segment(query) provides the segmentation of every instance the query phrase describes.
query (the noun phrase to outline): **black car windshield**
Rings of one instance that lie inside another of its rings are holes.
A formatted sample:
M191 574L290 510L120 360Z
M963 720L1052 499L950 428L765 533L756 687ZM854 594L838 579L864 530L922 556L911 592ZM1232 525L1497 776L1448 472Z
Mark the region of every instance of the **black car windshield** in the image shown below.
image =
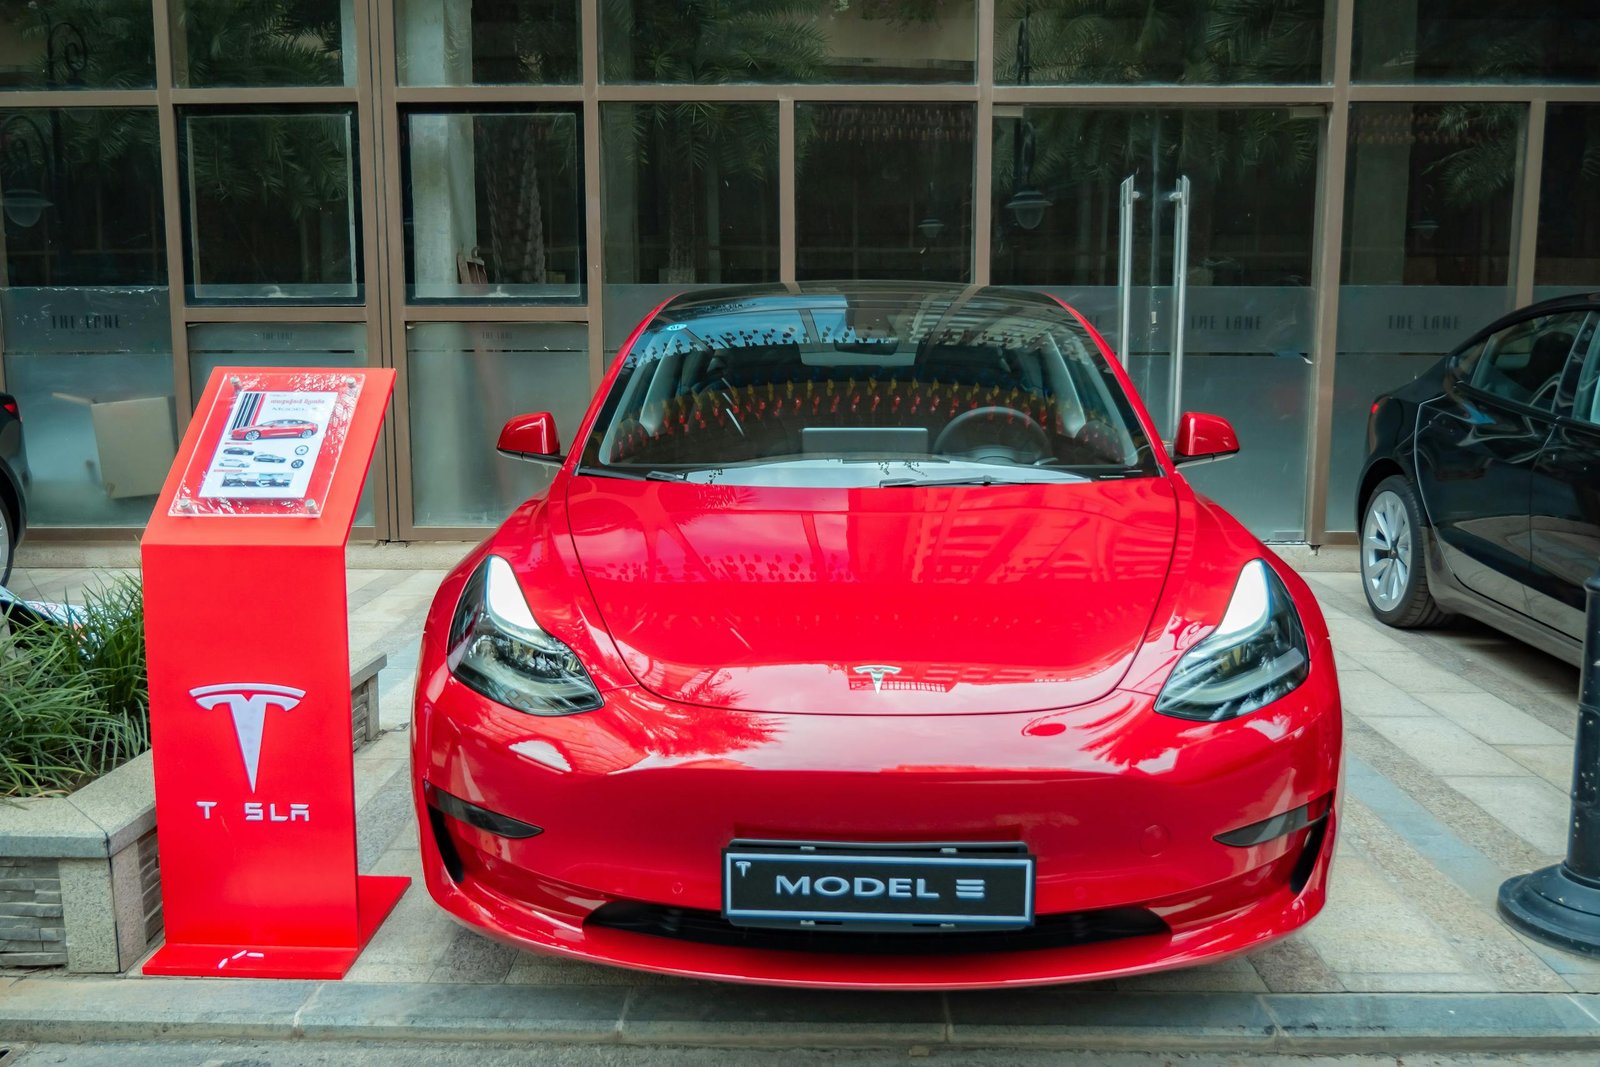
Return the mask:
M1067 311L1035 293L950 288L901 290L860 287L799 293L698 294L665 307L633 344L584 447L580 471L591 474L741 485L846 486L1052 482L1156 475L1151 448L1117 379L1086 329Z

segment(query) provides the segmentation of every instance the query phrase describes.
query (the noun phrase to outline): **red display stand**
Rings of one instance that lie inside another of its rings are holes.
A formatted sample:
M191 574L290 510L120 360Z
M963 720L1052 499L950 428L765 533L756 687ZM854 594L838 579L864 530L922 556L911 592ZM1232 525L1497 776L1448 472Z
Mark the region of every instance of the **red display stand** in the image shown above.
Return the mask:
M395 378L391 369L325 370L218 368L208 382L142 542L154 767L166 943L142 968L152 975L341 978L409 884L408 878L359 876L357 863L344 550Z

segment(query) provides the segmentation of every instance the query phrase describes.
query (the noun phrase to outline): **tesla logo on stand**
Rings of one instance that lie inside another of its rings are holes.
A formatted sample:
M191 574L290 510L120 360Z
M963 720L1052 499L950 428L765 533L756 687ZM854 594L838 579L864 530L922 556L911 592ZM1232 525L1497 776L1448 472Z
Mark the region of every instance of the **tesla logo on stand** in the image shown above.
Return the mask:
M901 674L901 667L888 665L864 665L853 667L853 673L860 675L870 675L875 692L881 692L882 685L885 675L891 676Z
M297 706L306 694L304 690L286 686L258 683L232 683L200 687L190 690L190 694L201 707L209 710L225 704L230 710L239 747L245 764L251 792L255 791L261 746L267 709L277 707L287 711Z

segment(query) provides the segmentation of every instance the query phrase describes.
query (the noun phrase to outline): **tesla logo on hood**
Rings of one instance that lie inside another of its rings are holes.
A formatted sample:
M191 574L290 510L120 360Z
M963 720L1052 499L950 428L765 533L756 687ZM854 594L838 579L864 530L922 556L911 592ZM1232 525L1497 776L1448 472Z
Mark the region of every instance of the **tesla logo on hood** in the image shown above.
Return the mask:
M201 707L209 710L225 704L229 708L241 754L244 760L251 792L255 791L262 739L267 708L275 706L286 711L295 708L306 694L302 689L266 683L230 683L198 687L190 690L190 694Z
M852 668L853 673L860 675L867 675L871 678L875 692L881 692L882 684L885 676L897 675L902 672L900 667L891 665L860 665Z

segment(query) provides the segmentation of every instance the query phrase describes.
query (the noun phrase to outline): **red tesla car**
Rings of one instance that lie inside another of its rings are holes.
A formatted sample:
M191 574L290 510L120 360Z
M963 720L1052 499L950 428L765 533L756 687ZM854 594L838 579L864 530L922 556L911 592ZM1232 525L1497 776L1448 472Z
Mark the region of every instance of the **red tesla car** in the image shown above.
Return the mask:
M232 430L230 436L234 440L250 440L277 438L310 438L317 432L317 424L305 420L295 419L278 419L239 427Z
M1051 297L1015 290L856 283L703 292L667 301L627 341L563 458L549 414L514 418L499 438L502 453L556 466L549 489L520 507L442 583L425 626L414 719L413 772L426 885L457 920L519 947L683 976L812 987L973 988L1101 978L1198 963L1259 947L1302 926L1323 907L1338 815L1340 703L1325 622L1305 584L1226 512L1193 491L1177 468L1238 450L1232 430L1215 415L1185 414L1169 448L1095 330Z

